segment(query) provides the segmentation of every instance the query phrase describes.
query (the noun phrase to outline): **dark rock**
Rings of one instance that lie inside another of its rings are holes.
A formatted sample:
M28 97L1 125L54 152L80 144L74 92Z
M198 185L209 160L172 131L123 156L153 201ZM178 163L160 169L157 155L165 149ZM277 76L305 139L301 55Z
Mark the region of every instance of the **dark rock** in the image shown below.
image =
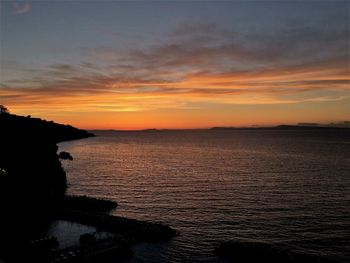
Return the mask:
M324 258L313 255L295 253L279 245L275 245L259 242L252 242L230 241L221 243L216 249L216 252L219 256L228 260L231 262L243 263L248 262L252 262L287 263L318 263L335 262Z
M86 196L64 195L60 201L60 206L65 209L73 209L90 211L99 212L107 212L113 209L117 208L118 205L117 202L101 199Z
M79 240L80 244L81 245L85 245L94 244L96 242L96 238L95 233L86 233L81 235Z
M58 157L63 160L73 160L73 158L69 152L68 152L63 151L59 153Z

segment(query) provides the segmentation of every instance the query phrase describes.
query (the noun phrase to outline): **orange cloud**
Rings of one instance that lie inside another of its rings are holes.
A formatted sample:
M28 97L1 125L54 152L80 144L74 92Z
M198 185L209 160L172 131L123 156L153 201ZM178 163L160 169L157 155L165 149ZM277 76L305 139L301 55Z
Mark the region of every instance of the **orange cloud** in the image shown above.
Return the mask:
M79 77L48 82L45 87L1 87L0 95L4 104L17 108L34 107L38 112L48 108L54 111L59 110L89 112L104 111L144 111L165 108L183 109L195 107L191 104L200 102L213 103L244 104L276 104L295 103L307 101L331 101L344 99L349 96L349 68L345 60L335 60L315 64L296 66L290 66L278 69L253 70L249 71L218 73L202 72L191 74L184 74L177 80L166 81L158 79L156 75L151 79L133 77L116 77L90 76L85 78ZM305 94L296 98L296 94Z
M286 116L294 114L281 110L307 103L333 103L338 111L349 98L350 78L349 52L346 46L348 33L334 32L339 38L333 41L334 36L308 30L293 32L278 40L267 36L236 36L234 32L221 30L215 26L205 27L192 27L201 33L199 37L180 28L174 33L178 42L162 44L142 50L128 50L124 52L108 48L85 49L97 63L82 63L74 65L58 63L32 73L32 78L20 78L3 81L0 88L1 103L18 113L59 118L63 116L74 119L78 116L86 118L91 117L97 122L106 119L102 116L119 116L115 122L127 121L123 116L132 116L140 127L156 127L155 123L166 123L164 127L170 127L170 121L160 118L166 118L162 112L178 111L177 119L191 118L185 113L194 112L201 116L198 120L204 121L206 116L211 116L209 112L224 107L231 106L250 107L254 109L274 106ZM314 38L307 37L301 50L293 44L297 38L310 33ZM218 110L213 118L224 123L230 120L228 116L235 116L236 123L240 117L231 113L223 119L219 118L221 114ZM252 113L245 113L253 123L258 118ZM271 113L265 110L264 121L268 120ZM230 40L233 36L244 39L240 42ZM208 42L198 44L198 37ZM78 124L86 126L83 121L75 120ZM258 40L263 44L256 46L254 40ZM125 127L137 127L123 122ZM344 116L343 112L338 112L338 116ZM198 114L202 110L206 115ZM212 122L213 126L221 123ZM148 113L157 117L151 118ZM186 35L182 39L179 34ZM196 121L192 120L194 124L199 125ZM102 123L95 126L103 127Z

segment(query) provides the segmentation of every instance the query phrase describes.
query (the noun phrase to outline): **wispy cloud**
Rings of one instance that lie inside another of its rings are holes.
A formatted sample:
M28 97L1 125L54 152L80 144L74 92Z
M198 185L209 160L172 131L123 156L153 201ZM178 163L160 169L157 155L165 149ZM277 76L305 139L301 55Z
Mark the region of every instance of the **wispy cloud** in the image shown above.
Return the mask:
M100 111L142 111L169 108L178 109L187 109L193 107L203 107L204 103L239 104L253 105L262 104L286 104L308 102L322 102L349 99L350 72L348 43L349 31L341 29L320 31L313 28L291 28L275 35L243 34L223 29L214 24L203 25L199 24L190 26L181 25L163 39L159 44L139 49L132 48L125 50L103 47L83 48L84 61L76 64L57 63L37 71L33 78L8 80L2 83L0 93L3 103L26 107L34 105L38 107L62 107L68 110L78 109L85 112Z
M336 57L350 57L349 44L350 32L348 27L330 28L321 29L308 26L287 28L282 31L266 33L258 32L245 33L224 29L215 24L182 24L159 40L157 44L140 48L132 48L125 50L109 47L84 48L84 54L104 63L115 64L115 67L128 66L143 70L148 69L156 70L160 69L172 71L201 71L205 70L216 71L239 70L261 68L274 68L292 65L315 62L321 60L332 59Z
M131 110L152 110L160 108L184 108L191 107L192 102L206 102L232 104L276 104L295 103L309 101L333 101L349 97L348 93L350 81L349 75L350 71L345 58L332 61L320 61L314 64L287 66L276 69L253 70L224 72L219 73L204 71L193 73L185 73L175 79L167 78L156 72L152 75L133 75L125 71L118 74L101 75L95 72L87 74L83 69L63 64L51 65L42 76L27 82L13 82L1 88L1 96L3 101L8 102L16 100L16 104L52 104L56 101L70 105L78 104L80 108L93 109L95 105L101 105L94 110L108 109L124 111ZM119 107L112 107L113 102Z
M30 3L29 2L21 3L17 2L19 1L13 0L12 1L13 9L13 13L14 15L18 15L26 13L30 11L31 9L32 8Z

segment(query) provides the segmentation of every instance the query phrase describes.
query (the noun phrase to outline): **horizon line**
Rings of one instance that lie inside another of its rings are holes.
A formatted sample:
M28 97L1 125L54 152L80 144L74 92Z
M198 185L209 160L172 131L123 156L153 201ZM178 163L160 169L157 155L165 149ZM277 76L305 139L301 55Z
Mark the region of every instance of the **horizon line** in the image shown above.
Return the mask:
M344 122L343 125L338 124L332 124L334 125L328 124L311 125L293 124L285 124L266 126L242 126L238 127L232 126L219 126L204 128L157 128L135 129L85 129L88 131L100 131L121 132L148 132L171 131L207 131L214 130L212 131L219 130L242 130L247 129L251 130L258 129L267 129L288 128L311 129L323 129L327 128L338 129L350 129L350 122Z

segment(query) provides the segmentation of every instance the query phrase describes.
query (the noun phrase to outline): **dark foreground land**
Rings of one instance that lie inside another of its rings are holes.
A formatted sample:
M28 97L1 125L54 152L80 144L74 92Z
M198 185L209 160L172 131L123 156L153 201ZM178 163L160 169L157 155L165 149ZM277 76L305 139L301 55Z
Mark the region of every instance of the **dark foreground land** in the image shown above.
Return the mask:
M0 120L0 219L0 261L9 262L105 262L118 257L130 255L130 246L139 241L162 241L171 239L176 233L171 227L157 223L147 222L109 215L109 211L117 207L117 203L84 196L80 197L65 195L67 184L66 175L61 164L61 159L73 159L68 152L57 153L58 148L56 144L62 141L80 139L95 135L73 127L35 118L12 115L8 113L0 113ZM97 239L93 233L87 233L80 236L80 246L60 248L56 237L46 235L45 231L54 220L65 220L95 227L100 230L107 231L112 234L107 238Z

